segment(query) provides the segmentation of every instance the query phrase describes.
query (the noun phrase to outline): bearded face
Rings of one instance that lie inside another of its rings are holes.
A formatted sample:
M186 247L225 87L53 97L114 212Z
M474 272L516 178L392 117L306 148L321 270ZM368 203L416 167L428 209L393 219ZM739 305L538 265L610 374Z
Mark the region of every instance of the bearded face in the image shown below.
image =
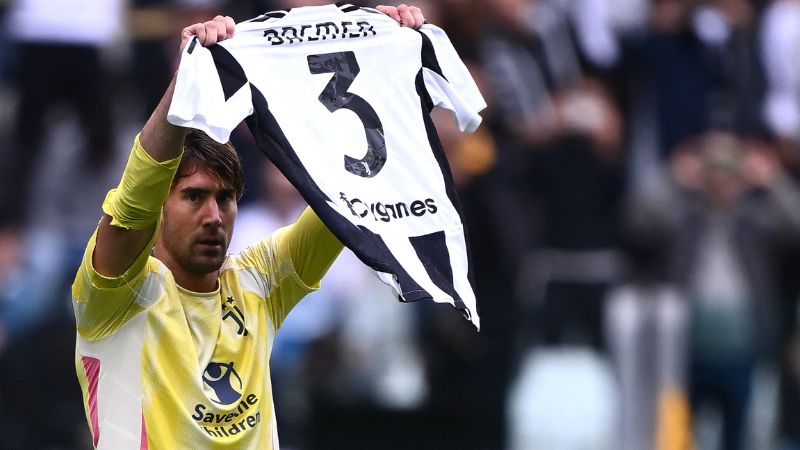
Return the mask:
M156 248L158 257L169 267L177 279L215 274L223 264L230 241L237 212L236 192L232 187L222 186L218 180L209 174L206 170L200 169L190 175L177 180L171 189L164 207L162 223Z

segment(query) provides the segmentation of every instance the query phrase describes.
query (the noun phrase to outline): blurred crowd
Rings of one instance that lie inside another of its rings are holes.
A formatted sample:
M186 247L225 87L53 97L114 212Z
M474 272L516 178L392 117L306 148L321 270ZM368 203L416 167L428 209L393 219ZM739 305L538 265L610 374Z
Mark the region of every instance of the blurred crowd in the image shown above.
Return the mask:
M445 29L488 101L483 124L475 134L460 134L446 110L433 113L463 205L473 259L482 329L479 333L448 306L424 303L400 304L366 267L346 250L315 292L294 309L278 335L271 365L280 439L285 449L632 450L800 450L800 99L800 0L415 0L429 21ZM177 66L178 33L183 26L223 13L242 21L269 10L325 3L299 0L0 0L0 337L0 449L82 449L91 447L74 368L74 327L68 290L87 240L100 217L104 193L117 182L133 138L161 96ZM297 217L304 201L255 146L246 129L240 128L231 137L244 160L248 189L242 201L231 250L237 250Z

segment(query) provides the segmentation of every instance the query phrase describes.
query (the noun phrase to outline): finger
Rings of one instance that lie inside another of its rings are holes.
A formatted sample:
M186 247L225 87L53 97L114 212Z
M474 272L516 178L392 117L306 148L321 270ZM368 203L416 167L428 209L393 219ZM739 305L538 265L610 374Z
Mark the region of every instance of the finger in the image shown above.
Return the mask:
M229 16L225 16L223 20L224 20L225 25L226 29L226 35L228 38L233 37L233 36L235 32L235 23L233 19Z
M191 30L190 27L185 27L181 32L181 39L180 50L183 51L183 50L187 44L195 35Z
M423 14L420 8L413 6L409 8L414 18L414 26L411 27L418 30L425 22Z
M397 7L397 11L400 16L400 26L413 27L415 19L408 6L404 4L402 4Z
M198 41L203 46L207 36L205 28L202 24L195 24L188 28L190 36L193 35L197 37Z
M204 41L200 41L203 46L209 46L217 43L218 39L218 29L214 21L205 23L203 27L205 31L206 36Z
M400 15L398 13L397 8L392 6L378 5L376 9L389 16L393 19L399 22L401 21Z
M222 41L233 36L235 25L230 17L218 15L213 20L217 30L217 42Z

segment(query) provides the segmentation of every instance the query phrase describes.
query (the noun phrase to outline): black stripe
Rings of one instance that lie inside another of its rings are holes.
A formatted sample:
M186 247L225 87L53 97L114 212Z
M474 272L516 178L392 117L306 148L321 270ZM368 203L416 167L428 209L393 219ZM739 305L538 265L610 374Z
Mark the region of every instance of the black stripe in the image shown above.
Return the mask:
M465 312L466 307L462 300L456 291L454 285L453 271L450 262L449 250L446 241L446 236L444 231L439 231L421 236L409 237L409 240L423 266L434 284L447 294L453 298L455 307L469 318L469 313Z
M277 18L282 18L288 13L285 11L271 11L249 20L246 22L264 22L270 19Z
M385 14L378 10L373 8L367 7L358 8L365 12L367 12L375 14L385 15Z
M424 33L418 30L417 30L422 39L421 56L422 67L428 68L436 73L446 80L447 80L442 71L432 43L429 37Z
M226 101L242 88L248 82L244 70L235 58L222 46L216 44L206 48L211 52L222 87Z
M432 295L418 284L403 267L400 263L389 250L381 236L372 232L368 228L358 225L361 234L366 237L366 242L374 242L378 244L377 247L372 249L373 254L376 250L380 249L381 258L385 259L389 270L377 269L377 270L395 275L397 283L399 284L402 294L397 300L407 303L425 300L432 299ZM363 258L356 251L351 248L356 255L369 266L374 267Z
M192 54L197 43L198 39L196 36L194 37L193 37L190 43L188 50L188 54Z
M415 80L415 84L416 90L422 102L423 110L429 114L432 110L434 106L431 98L429 93L426 88L424 80L423 70L421 67L418 72Z
M470 243L469 236L464 215L461 204L455 189L455 185L447 158L436 129L430 115L433 105L432 100L425 86L421 68L417 75L416 82L416 86L420 99L420 114L425 126L429 144L436 159L446 186L446 192L449 199L459 216L463 231L466 243ZM473 292L475 292L474 271L470 246L466 244L468 270L467 277ZM478 314L478 307L476 303L476 309L475 314Z
M337 2L336 5L338 7L344 12L347 13L360 10L361 8L352 4L343 2Z

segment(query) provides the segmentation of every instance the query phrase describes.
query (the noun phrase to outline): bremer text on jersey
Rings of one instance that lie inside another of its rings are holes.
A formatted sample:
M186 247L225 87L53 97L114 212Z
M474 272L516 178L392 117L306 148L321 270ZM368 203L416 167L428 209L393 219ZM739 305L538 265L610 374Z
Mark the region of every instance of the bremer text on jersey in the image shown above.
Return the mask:
M335 23L331 21L315 23L316 24L304 24L296 26L286 26L264 30L263 35L271 45L297 44L305 42L309 42L339 39L358 38L370 36L377 34L375 27L365 20L355 21L340 21Z

